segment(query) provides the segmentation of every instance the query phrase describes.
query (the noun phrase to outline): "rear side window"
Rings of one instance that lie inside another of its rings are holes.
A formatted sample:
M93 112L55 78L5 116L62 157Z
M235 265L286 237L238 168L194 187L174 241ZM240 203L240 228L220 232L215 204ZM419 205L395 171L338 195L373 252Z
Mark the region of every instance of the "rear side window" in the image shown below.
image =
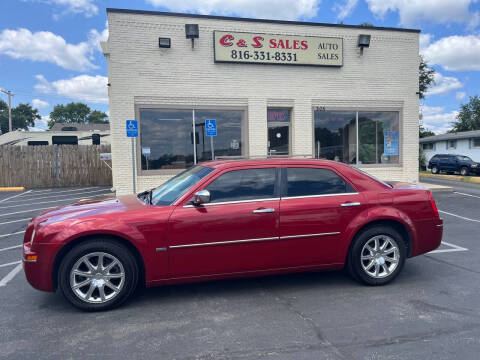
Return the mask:
M255 169L235 170L221 175L206 187L210 194L211 203L261 199L270 198L274 198L276 172L276 168L259 168Z
M334 194L347 193L357 192L352 187L334 172L328 169L312 168L287 168L287 197L300 196L308 196Z

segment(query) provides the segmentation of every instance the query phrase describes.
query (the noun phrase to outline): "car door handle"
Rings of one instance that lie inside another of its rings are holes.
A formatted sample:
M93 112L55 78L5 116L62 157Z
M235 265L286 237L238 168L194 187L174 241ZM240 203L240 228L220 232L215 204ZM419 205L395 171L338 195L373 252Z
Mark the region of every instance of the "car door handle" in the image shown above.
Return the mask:
M274 213L275 211L275 209L271 208L263 208L254 210L253 211L254 214L263 213Z
M347 203L342 203L341 206L344 207L360 206L362 204L359 202L345 202Z

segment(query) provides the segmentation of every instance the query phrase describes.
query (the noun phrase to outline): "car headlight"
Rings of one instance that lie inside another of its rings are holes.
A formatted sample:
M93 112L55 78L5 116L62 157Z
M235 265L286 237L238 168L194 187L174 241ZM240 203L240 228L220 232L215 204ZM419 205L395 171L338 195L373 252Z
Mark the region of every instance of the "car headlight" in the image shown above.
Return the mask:
M34 239L35 235L35 229L34 227L31 237L31 242L30 240L31 244L33 244Z
M475 168L479 165L475 164L472 164L471 167L473 168Z

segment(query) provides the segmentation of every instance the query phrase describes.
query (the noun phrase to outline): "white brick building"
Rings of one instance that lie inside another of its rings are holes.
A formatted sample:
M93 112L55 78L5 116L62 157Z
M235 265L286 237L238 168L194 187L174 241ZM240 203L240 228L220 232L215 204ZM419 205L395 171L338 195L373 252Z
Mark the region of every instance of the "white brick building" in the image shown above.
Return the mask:
M418 182L418 64L419 30L414 30L236 18L113 9L108 9L109 40L101 44L108 61L110 112L114 186L120 194L133 192L131 145L125 130L125 120L138 119L140 134L135 149L135 179L136 191L156 186L184 168L212 157L212 145L205 133L206 119L216 119L218 134L213 139L213 157L261 157L278 155L320 157L351 163L381 178ZM186 38L186 24L198 24L198 39ZM370 46L360 50L359 39L360 34L370 35ZM166 46L170 40L170 48L159 47L159 37Z

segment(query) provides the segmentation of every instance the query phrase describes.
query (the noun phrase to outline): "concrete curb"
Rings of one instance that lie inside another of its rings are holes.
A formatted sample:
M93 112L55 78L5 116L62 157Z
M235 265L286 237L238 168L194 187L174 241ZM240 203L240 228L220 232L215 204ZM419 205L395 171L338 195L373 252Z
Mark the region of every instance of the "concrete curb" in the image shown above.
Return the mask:
M26 189L23 187L0 187L0 192L8 192L19 191L23 191Z

